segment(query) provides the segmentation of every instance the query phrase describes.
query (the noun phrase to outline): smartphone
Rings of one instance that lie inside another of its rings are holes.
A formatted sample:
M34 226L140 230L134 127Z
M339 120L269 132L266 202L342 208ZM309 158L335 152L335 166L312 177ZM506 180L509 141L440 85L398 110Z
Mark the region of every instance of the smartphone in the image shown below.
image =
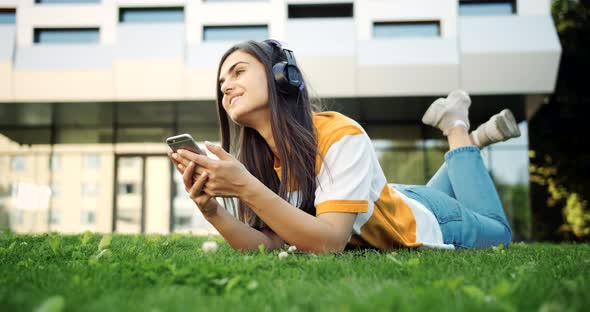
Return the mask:
M170 148L175 152L180 149L188 150L201 155L206 155L206 153L201 150L195 141L190 134L185 133L167 138L166 141Z

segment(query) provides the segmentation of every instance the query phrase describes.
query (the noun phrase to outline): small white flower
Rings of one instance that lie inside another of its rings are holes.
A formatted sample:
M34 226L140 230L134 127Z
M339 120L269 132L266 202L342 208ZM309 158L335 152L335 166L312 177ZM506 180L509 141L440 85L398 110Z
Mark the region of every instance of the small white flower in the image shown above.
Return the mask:
M253 281L250 281L246 287L247 289L252 290L256 289L258 286L258 284L256 280L251 280Z
M288 249L288 252L295 252L297 249L297 247L293 245L294 246L290 246Z
M283 251L278 254L279 259L282 259L288 257L288 252Z
M206 253L214 253L217 251L218 247L217 243L214 241L205 241L202 246L202 250Z

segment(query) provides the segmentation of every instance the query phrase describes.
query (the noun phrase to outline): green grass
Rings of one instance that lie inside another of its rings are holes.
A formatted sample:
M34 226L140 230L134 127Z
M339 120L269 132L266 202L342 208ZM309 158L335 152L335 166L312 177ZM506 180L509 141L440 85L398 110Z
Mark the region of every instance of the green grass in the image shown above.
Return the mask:
M477 311L483 310L520 311L542 311L581 310L590 305L590 246L567 244L515 244L503 249L476 251L401 250L394 252L355 251L334 255L291 254L285 259L278 259L279 251L239 253L222 241L216 254L205 254L200 247L206 238L177 235L159 236L136 236L114 235L111 242L108 236L87 233L83 235L20 235L0 233L0 311L30 311L40 308L48 311L111 311L115 310L138 311L237 310L276 311L314 311L398 310Z

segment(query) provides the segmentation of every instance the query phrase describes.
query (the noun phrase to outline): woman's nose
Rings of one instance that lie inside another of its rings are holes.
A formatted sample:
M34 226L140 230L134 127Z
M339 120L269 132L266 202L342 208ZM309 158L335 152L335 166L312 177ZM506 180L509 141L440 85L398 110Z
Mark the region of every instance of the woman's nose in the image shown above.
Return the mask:
M224 81L221 87L221 89L222 93L226 94L230 93L233 89L233 84L230 82L226 80L227 81Z

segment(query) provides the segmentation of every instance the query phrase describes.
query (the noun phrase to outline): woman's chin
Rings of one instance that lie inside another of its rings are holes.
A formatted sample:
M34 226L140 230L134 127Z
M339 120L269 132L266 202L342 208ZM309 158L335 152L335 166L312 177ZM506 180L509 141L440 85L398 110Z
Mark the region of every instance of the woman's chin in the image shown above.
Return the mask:
M232 120L235 123L241 125L243 125L244 113L238 108L233 108L235 109L231 109L228 115Z

